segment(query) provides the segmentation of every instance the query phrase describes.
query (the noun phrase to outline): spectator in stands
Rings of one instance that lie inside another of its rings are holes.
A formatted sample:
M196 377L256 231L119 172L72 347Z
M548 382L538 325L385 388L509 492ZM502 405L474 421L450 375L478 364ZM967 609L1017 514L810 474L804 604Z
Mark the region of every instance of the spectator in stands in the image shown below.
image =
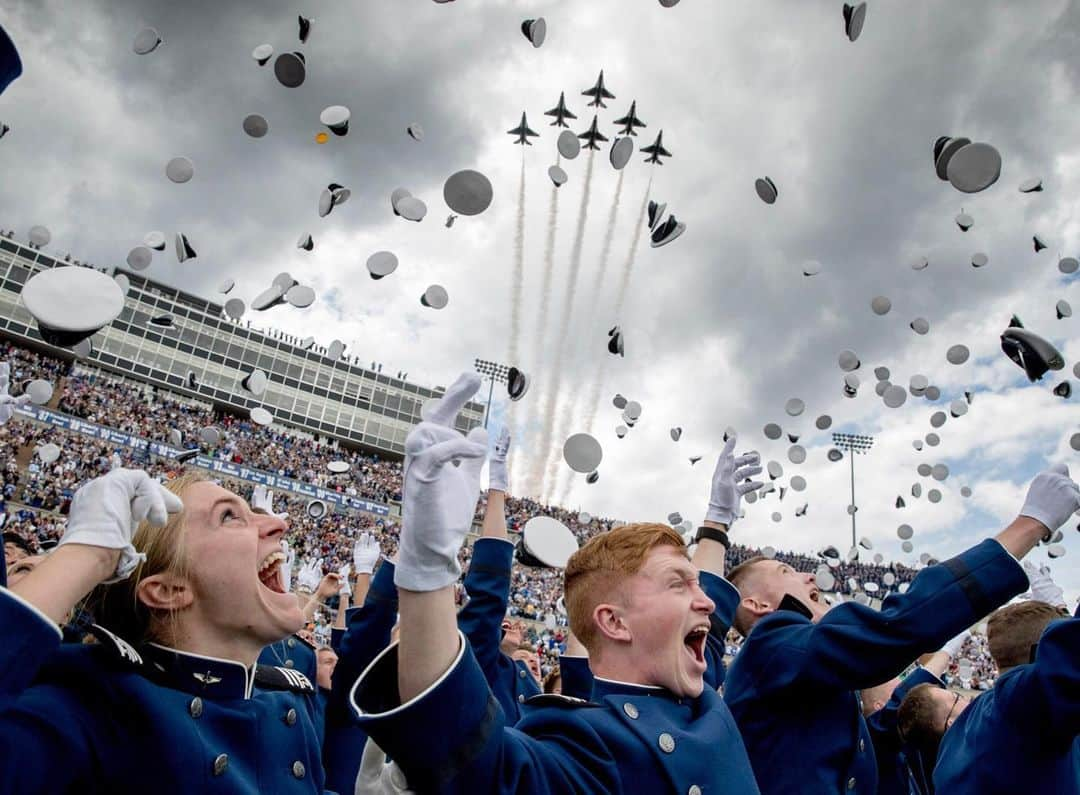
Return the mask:
M5 561L5 567L9 567L19 561L34 555L35 551L31 543L22 535L11 530L6 530L3 534Z

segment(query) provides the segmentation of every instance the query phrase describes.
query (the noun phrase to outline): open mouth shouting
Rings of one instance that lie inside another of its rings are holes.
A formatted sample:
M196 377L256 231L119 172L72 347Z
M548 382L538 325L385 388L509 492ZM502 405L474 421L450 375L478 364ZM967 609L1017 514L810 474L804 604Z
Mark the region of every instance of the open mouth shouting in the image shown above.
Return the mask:
M267 555L262 561L258 570L258 578L262 585L275 593L284 594L285 590L281 567L286 559L284 554L280 549L276 549Z
M696 663L704 667L706 663L705 658L705 649L707 637L710 628L708 623L703 623L693 628L684 638L684 643L689 653L694 659Z

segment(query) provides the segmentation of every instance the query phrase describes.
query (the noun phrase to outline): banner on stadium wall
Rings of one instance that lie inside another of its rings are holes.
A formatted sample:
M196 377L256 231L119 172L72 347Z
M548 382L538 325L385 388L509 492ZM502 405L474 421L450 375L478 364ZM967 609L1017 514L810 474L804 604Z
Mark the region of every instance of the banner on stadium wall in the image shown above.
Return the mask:
M271 473L199 454L192 461L193 465L238 479L276 489L288 490L310 498L381 516L388 516L390 512L389 506L352 497ZM176 459L182 451L166 444L149 440L31 404L16 408L17 413L45 424L100 439L110 444L123 446L169 459Z

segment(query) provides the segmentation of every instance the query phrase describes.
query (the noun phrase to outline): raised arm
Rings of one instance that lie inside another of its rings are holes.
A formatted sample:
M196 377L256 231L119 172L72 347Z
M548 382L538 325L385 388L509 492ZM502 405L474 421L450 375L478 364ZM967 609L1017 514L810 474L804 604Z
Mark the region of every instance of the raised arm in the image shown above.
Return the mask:
M763 485L750 479L761 472L759 453L754 452L734 457L736 438L733 434L728 439L718 459L712 478L710 496L705 520L697 535L693 563L699 568L701 587L717 606L710 617L710 633L706 643L707 683L716 688L722 687L725 678L724 657L726 636L734 621L735 613L739 603L739 593L724 577L729 532L739 517L742 496Z
M59 547L10 591L0 588L0 624L4 641L0 646L0 789L5 792L38 791L64 791L80 775L89 772L95 762L93 745L97 738L85 729L84 714L99 697L98 689L56 689L30 686L44 663L55 653L62 636L57 624L96 585L129 577L141 559L131 543L136 527L144 519L163 526L169 514L182 510L182 502L142 471L117 469L80 487L73 500L67 526ZM64 765L56 765L57 758L64 758Z
M479 377L471 373L460 376L441 399L427 405L423 420L407 437L403 490L403 523L395 582L399 590L401 635L398 679L401 699L407 701L425 690L450 668L461 648L452 587L461 573L457 555L471 525L480 490L480 474L487 452L487 434L483 428L473 428L465 438L452 427L456 416L481 385Z
M778 659L777 654L798 664L777 665L777 676L758 676L758 684L771 690L792 686L855 689L869 688L898 674L908 662L929 648L940 648L948 639L1028 588L1028 580L1017 560L1048 534L1060 527L1080 506L1080 492L1063 467L1039 474L1033 481L1019 517L993 539L986 540L958 556L921 571L905 594L891 594L883 603L880 612L850 601L834 607L815 624L789 611L780 611L758 621L750 640L758 645L756 660Z
M692 562L701 570L722 578L725 573L727 548L729 544L728 535L740 512L741 498L747 493L761 487L762 483L749 480L754 476L761 473L760 457L757 451L735 457L733 453L737 439L733 434L728 439L718 459L712 478L710 495L705 519L697 535L697 548Z

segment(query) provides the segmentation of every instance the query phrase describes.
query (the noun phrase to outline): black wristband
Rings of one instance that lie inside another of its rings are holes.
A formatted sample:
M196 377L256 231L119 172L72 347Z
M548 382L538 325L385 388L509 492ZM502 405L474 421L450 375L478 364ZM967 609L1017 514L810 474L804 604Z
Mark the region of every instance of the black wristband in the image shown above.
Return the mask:
M700 526L697 531L695 542L700 542L703 538L716 541L723 545L726 550L730 549L731 544L726 530L704 526Z

